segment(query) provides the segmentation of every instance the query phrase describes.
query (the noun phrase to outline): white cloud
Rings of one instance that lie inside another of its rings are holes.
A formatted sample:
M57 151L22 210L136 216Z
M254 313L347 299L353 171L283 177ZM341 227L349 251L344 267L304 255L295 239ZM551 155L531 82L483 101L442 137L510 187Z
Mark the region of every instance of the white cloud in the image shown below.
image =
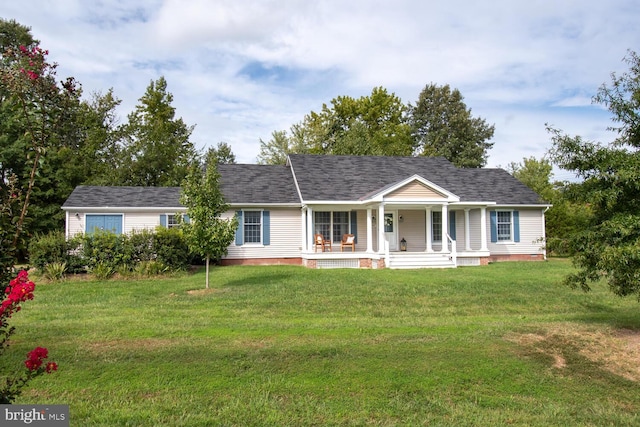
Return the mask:
M165 75L178 113L187 123L197 125L192 139L202 147L225 141L231 144L241 162L254 162L261 139L269 139L272 131L286 129L338 95L368 95L374 86L383 86L407 102L414 102L427 83L447 84L460 89L473 113L496 125L495 147L490 153L489 165L504 165L530 155L541 155L550 141L543 123L553 123L569 132L600 137L608 114L589 100L612 71L624 71L628 66L621 61L628 48L640 46L640 34L636 30L640 8L635 0L579 0L514 2L510 0L496 0L491 2L396 0L317 0L246 0L242 2L227 0L105 0L93 2L33 0L27 3L2 2L0 15L29 26L59 64L59 77L74 76L84 85L85 92L113 90L122 100L122 116L131 111L151 80Z

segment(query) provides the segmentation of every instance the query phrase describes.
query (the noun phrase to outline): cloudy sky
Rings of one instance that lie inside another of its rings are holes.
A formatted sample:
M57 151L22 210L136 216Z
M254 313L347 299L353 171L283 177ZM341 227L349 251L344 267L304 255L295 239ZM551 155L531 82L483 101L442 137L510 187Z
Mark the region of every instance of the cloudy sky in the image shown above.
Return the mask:
M609 141L613 135L605 130L610 124L610 114L590 101L600 85L610 81L610 72L622 73L628 68L622 60L628 49L640 51L640 3L636 0L445 0L312 0L45 0L0 2L0 16L31 27L33 34L50 53L49 59L59 64L58 77L73 76L82 83L85 94L112 89L123 102L119 113L123 122L151 81L165 76L179 117L196 127L191 139L201 150L223 141L230 144L240 163L255 163L260 139L269 140L273 130L286 130L339 95L366 96L378 85L399 96L406 103L414 103L427 83L447 84L460 90L473 115L495 125L494 147L489 153L489 166L503 165L531 156L542 157L551 144L545 123L592 140Z

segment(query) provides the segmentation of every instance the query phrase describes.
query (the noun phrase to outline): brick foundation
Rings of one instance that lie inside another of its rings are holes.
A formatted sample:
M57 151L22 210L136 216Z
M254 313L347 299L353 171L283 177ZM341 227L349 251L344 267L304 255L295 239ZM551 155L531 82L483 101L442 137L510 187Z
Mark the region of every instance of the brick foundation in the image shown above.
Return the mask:
M303 265L308 268L316 269L317 267L317 260L313 259L307 259L303 260Z
M368 269L372 268L372 260L369 258L361 258L359 261L359 268L368 268Z

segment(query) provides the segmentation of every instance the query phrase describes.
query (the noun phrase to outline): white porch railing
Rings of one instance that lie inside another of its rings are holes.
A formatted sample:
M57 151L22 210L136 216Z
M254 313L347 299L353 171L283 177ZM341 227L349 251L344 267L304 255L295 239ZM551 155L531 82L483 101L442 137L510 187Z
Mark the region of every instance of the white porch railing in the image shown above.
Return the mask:
M384 241L384 249L385 263L385 267L388 268L389 268L390 264L390 252L388 239L385 238Z
M456 240L454 240L449 236L448 232L446 236L449 243L450 241L451 247L450 258L454 266L457 265L457 247Z

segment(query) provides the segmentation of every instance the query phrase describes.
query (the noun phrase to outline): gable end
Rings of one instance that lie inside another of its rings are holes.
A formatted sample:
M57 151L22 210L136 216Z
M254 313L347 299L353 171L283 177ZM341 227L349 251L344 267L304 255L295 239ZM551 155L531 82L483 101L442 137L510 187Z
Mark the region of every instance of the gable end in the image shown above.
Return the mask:
M447 197L426 185L418 181L413 181L402 187L397 189L385 196L385 200L390 200L399 199L403 200L412 199L445 199Z

